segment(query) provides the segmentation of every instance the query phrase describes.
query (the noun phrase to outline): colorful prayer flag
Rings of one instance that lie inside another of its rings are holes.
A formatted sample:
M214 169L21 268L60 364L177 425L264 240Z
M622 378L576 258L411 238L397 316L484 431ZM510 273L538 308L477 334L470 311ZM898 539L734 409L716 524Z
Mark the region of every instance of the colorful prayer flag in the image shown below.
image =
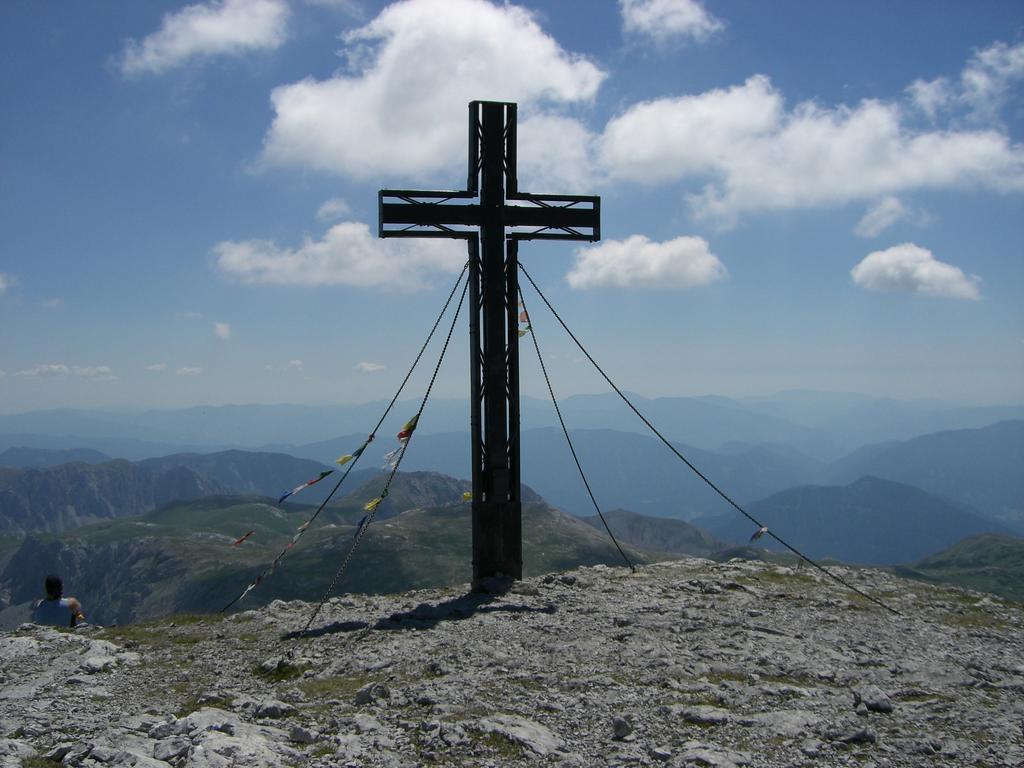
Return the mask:
M397 437L400 441L406 441L410 438L416 427L418 422L419 414L418 414L403 425L402 430L398 432Z
M364 505L364 510L368 512L372 512L381 504L383 500L381 497L378 497L373 499Z
M762 526L751 536L750 541L752 542L757 540L761 538L764 534L768 533L768 526Z
M472 500L473 496L473 495L472 491L467 491L463 493L462 498L464 502Z
M278 500L278 504L281 504L285 499L302 490L319 482L329 475L333 473L334 470L328 470L321 472L319 476L308 481L298 486L290 491L285 492Z
M361 456L369 441L368 441L351 454L344 455L338 458L335 463L342 465Z
M232 546L237 547L256 532L253 530L251 530L239 538L234 541Z

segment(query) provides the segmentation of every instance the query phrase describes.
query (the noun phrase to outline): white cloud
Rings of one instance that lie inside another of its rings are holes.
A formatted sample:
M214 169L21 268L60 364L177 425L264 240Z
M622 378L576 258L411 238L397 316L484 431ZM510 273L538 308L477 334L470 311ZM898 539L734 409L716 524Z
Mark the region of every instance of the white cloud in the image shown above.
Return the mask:
M40 302L42 306L47 308L54 309L62 307L64 305L64 301L60 298L56 297L54 298L46 299Z
M385 369L385 365L371 362L359 362L356 366L357 370L367 373L377 372Z
M193 311L184 311L182 314L183 317L189 319L198 319L203 317L202 313L197 311Z
M217 338L221 340L230 340L232 332L230 324L226 323L218 322L214 324L214 331Z
M323 203L318 210L316 215L319 220L326 221L333 221L346 217L350 212L350 207L344 199L338 198L331 198Z
M366 25L343 35L349 62L348 72L320 81L311 78L276 88L270 97L276 114L264 141L263 161L271 164L302 167L372 179L393 175L405 179L450 169L466 161L466 104L484 95L493 100L518 102L523 113L535 112L544 105L574 103L592 99L605 76L593 63L563 50L553 38L543 32L529 11L514 5L496 5L484 0L410 0L390 5Z
M739 86L676 98L659 99L635 105L609 123L600 142L601 161L613 177L651 183L697 178L709 179L702 193L688 198L695 214L728 224L744 211L818 207L886 196L917 189L985 187L999 191L1024 191L1024 147L1011 144L1007 136L991 130L914 132L905 126L899 106L869 99L854 107L841 106L829 109L807 101L787 112L781 95L764 76L754 76Z
M433 273L457 273L467 259L464 243L459 241L435 239L424 240L396 239L382 240L372 235L366 224L352 222L334 225L319 241L307 239L296 249L281 248L272 242L259 240L220 243L213 248L221 274L246 282L285 285L344 285L406 291L426 288Z
M1024 78L1024 42L1013 46L998 42L976 54L968 63L961 75L962 100L970 106L975 118L986 121L994 121L998 119L998 114L1006 102L1011 84Z
M579 249L576 253L576 260L566 279L573 289L585 289L606 287L623 288L644 288L685 289L708 284L725 278L728 274L726 268L710 250L707 242L703 238L683 236L660 243L654 242L641 235L634 235L622 240L608 240L596 246Z
M884 250L872 252L850 271L854 283L868 290L909 292L937 296L965 299L978 299L980 278L974 275L968 276L958 267L936 260L931 251L911 243L904 243Z
M660 42L677 37L688 37L702 42L715 32L721 30L724 26L722 22L706 11L698 0L620 0L620 4L625 32L646 35Z
M908 217L910 212L898 197L888 196L872 205L855 227L854 232L863 238L875 237L898 221Z
M1024 79L1024 42L1011 46L1000 41L975 53L965 66L957 82L944 77L929 80L918 79L907 88L912 103L930 119L934 120L944 112L960 111L973 121L979 123L998 124L1000 111L1005 107L1014 84Z
M0 379L4 378L6 376L6 372L1 369L0 370Z
M517 128L517 144L519 190L537 193L584 194L585 188L593 182L590 159L593 155L594 135L578 120L562 116L546 115L536 115L520 122Z
M203 367L181 367L176 370L176 375L183 376L197 376L203 373Z
M146 370L154 372L161 372L167 369L168 367L167 363L161 362L160 363L156 363L146 366Z
M4 293L12 286L16 283L16 279L13 275L2 273L0 273L0 296Z
M120 62L122 72L129 76L150 73L159 74L179 66L194 58L221 55L240 55L253 50L274 50L284 42L289 11L286 0L216 0L187 6L179 11L164 15L160 29L139 42L128 39Z
M17 371L14 375L19 377L30 378L42 378L75 377L88 379L94 381L112 381L118 379L109 366L83 366L60 364L43 364L27 369Z
M304 370L304 364L302 360L295 359L288 361L286 368L289 370L298 371L300 372Z
M920 79L914 81L906 90L910 96L911 100L929 119L934 120L943 112L956 97L949 79L943 77L928 81Z

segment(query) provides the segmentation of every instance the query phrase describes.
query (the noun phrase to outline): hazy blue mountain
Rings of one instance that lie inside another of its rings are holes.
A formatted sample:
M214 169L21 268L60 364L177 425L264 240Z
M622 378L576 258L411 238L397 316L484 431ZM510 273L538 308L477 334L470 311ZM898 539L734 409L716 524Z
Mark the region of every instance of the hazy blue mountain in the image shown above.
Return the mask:
M1024 522L1024 421L1003 421L983 428L949 431L921 436L908 441L866 446L829 466L824 473L825 482L847 483L866 474L910 484L976 511L981 514L1013 524Z
M78 435L65 433L55 434L21 433L0 433L0 451L12 448L24 448L46 450L92 450L100 452L111 458L118 458L132 461L182 452L210 452L229 448L235 446L200 446L189 443L171 443L153 442L128 438L108 437L97 434Z
M722 501L655 438L640 434L607 430L572 430L571 436L595 494L603 509L623 507L650 515L687 519L722 508ZM770 446L748 446L730 454L720 454L678 444L677 448L705 473L739 499L749 501L812 479L820 466L790 449ZM560 428L524 430L521 437L522 481L555 506L573 514L587 516L594 512ZM433 471L459 478L469 478L471 468L469 433L421 434L417 431L402 465L403 470ZM325 462L358 448L365 436L352 435L295 449L298 455ZM396 439L379 438L367 448L360 466L380 467L383 454L397 445Z
M812 392L785 392L766 397L732 398L717 396L647 398L631 394L636 406L670 439L714 451L731 442L785 444L820 459L832 460L868 442L908 438L945 429L974 428L999 420L1024 418L1024 406L965 407L932 401L902 401L851 394ZM383 401L351 405L230 405L171 410L128 411L67 409L0 415L0 449L22 445L41 448L89 447L114 456L136 459L178 452L239 448L292 452L292 447L330 440L339 435L364 434L375 425L385 405ZM646 428L615 394L567 396L561 403L571 429L605 429L644 433ZM419 427L422 433L466 432L470 408L467 400L435 398L429 403ZM522 429L535 429L556 425L553 409L545 399L522 398ZM392 435L418 408L418 399L411 397L398 403L379 433Z
M986 534L967 538L948 549L907 566L894 569L899 575L928 581L950 583L972 589L994 593L1019 602L1024 602L1024 538Z
M865 444L896 440L905 440L921 435L940 431L978 428L1003 420L1024 419L1024 405L969 406L957 405L935 400L901 400L872 397L850 393L834 393L799 390L792 390L765 397L744 398L738 401L742 406L759 413L767 414L810 429L824 431L849 445L848 451Z
M39 468L79 461L91 464L101 463L112 460L110 456L95 450L86 448L54 449L44 449L21 446L9 448L0 453L0 466L16 468Z
M92 465L79 462L38 469L0 469L0 532L11 534L32 531L60 531L108 518L138 515L175 500L188 500L215 494L247 492L277 496L318 474L324 467L318 463L283 455L230 451L206 455L183 454L135 463L119 460ZM326 495L328 486L324 483L304 493L303 500L311 502Z
M973 514L912 486L874 477L864 477L847 486L806 486L789 489L747 506L748 511L805 554L817 558L831 557L845 562L880 565L911 562L948 547L968 536L981 533L1009 533L1003 524ZM713 535L729 541L746 543L756 527L735 511L728 514L694 521ZM781 547L767 536L757 542L766 548L781 551Z

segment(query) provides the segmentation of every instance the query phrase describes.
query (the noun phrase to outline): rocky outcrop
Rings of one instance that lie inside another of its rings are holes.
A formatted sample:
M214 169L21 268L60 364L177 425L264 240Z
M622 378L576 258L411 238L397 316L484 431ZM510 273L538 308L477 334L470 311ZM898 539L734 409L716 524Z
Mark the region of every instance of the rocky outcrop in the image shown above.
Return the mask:
M460 766L827 766L1014 766L1024 760L1024 639L1019 633L1024 607L974 593L913 583L879 572L842 569L843 575L901 612L897 616L840 590L818 574L753 562L690 559L629 570L599 566L517 582L505 593L471 594L455 589L331 599L307 636L299 633L314 606L286 601L230 616L192 616L107 630L60 631L28 625L0 637L0 766L31 755L68 766Z

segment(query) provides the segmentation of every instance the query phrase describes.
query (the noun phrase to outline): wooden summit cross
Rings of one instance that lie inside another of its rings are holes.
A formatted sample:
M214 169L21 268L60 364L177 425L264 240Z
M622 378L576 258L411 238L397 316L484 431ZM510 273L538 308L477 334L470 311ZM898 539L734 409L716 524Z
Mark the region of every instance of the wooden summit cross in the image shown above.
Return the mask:
M467 188L462 191L419 191L388 189L379 191L379 237L438 237L466 239L469 253L471 384L472 530L474 588L479 588L482 579L500 575L522 578L518 341L518 241L539 239L596 241L600 239L600 197L594 196L532 194L518 191L516 145L516 103L474 101L469 103L469 147Z

